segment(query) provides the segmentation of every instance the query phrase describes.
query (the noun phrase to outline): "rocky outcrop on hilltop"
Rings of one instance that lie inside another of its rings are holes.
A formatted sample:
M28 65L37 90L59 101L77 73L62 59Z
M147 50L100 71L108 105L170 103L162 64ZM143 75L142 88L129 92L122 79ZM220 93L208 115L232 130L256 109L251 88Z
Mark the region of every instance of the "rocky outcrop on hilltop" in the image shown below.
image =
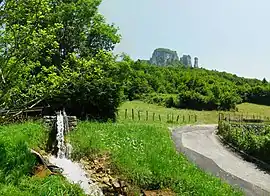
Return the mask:
M198 68L199 66L199 61L198 57L195 57L194 60L194 68Z
M150 60L150 63L155 65L164 66L168 65L174 62L178 62L179 60L179 59L178 55L176 51L173 51L168 49L162 48L158 48L153 52L152 57Z
M184 65L186 66L184 67L192 67L192 65L191 56L189 55L182 55L184 56L180 58L180 62Z
M184 55L179 59L177 52L169 49L161 48L159 48L155 50L154 51L150 60L151 61L147 61L151 64L161 66L165 66L170 65L174 63L180 63L186 67L191 67L198 68L199 66L199 61L198 57L195 57L194 60L194 66L192 63L192 57L189 55Z

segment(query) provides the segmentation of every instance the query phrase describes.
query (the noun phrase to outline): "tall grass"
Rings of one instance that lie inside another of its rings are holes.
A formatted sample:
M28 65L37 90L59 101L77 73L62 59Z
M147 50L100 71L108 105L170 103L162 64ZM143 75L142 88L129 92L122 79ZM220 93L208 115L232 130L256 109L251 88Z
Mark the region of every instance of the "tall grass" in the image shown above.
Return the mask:
M69 137L74 149L74 158L78 159L85 156L88 157L99 152L111 152L112 161L120 173L136 185L146 189L156 189L168 187L172 189L180 195L241 195L241 193L234 190L228 185L222 182L218 179L207 174L200 170L192 164L182 155L177 153L170 137L170 133L165 129L163 125L135 123L124 122L115 124L111 123L103 123L105 124L86 122L80 122L76 131L72 132Z
M51 176L44 178L39 178L31 175L33 169L36 164L36 158L30 153L29 148L44 149L48 138L48 130L39 123L28 122L23 124L17 124L5 126L0 126L0 195L15 196L21 196L53 195L83 195L81 189L76 185L69 184L63 177L57 176Z

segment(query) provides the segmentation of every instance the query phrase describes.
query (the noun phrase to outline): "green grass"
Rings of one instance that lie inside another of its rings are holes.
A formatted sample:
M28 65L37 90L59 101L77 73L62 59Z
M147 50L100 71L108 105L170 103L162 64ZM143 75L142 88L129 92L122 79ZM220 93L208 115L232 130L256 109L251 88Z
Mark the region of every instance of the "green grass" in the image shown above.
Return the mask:
M79 186L69 184L63 177L57 176L51 176L44 178L35 177L30 175L31 172L36 163L35 157L30 153L29 148L40 149L44 149L48 138L48 131L39 123L28 122L23 124L17 124L5 126L0 126L0 196L23 196L52 195L52 196L59 195L59 196L66 195L82 195L82 191L77 187Z
M167 115L174 116L174 123L170 124L180 124L178 125L185 124L218 124L218 117L219 111L201 111L181 109L167 108L160 106L152 104L145 103L141 101L129 101L123 103L119 108L119 113L118 122L133 122L131 112L134 108L134 115L135 119L134 122L145 122L149 123L162 124L167 124ZM244 103L237 106L238 112L222 112L222 113L234 115L253 115L266 116L270 117L270 106L257 105L257 104ZM125 109L129 110L128 111L128 117L129 118L125 119ZM138 119L138 111L141 111L141 117L140 121ZM149 116L148 121L146 121L146 111L148 111ZM194 115L197 115L197 123L194 122ZM158 116L159 114L162 120L160 123ZM176 120L178 115L180 116L178 123ZM189 115L191 116L191 121L187 120ZM155 113L155 118L153 122L153 113ZM185 121L183 121L183 116L185 116Z
M198 124L205 123L216 123L217 121L218 112L216 111L205 111L185 110L181 110L173 108L167 108L153 104L143 103L145 102L139 101L130 101L128 102L124 102L119 108L119 117L118 119L120 122L125 121L132 121L132 114L131 112L133 108L134 110L135 121L139 121L138 118L138 111L141 111L141 122L146 121L146 111L148 111L149 116L148 123L156 123L160 124L159 118L158 115L162 116L161 117L161 123L163 124L167 124L167 115L170 115L170 118L172 118L172 113L174 117L174 123L172 124L193 124L195 123L194 119L194 115L197 115L197 122ZM125 109L129 110L128 111L128 119L125 119ZM178 123L176 121L178 114L180 117ZM155 118L153 122L153 119L153 113L155 113ZM191 116L191 120L189 122L189 115ZM183 120L183 116L185 116L184 122Z
M234 190L228 185L217 178L211 176L200 170L192 164L182 155L177 153L168 130L164 125L141 123L120 122L115 124L111 123L103 123L105 124L86 122L80 122L76 131L72 132L69 137L74 150L74 155L76 159L92 156L96 153L101 152L110 152L112 160L118 171L131 181L136 185L143 188L148 189L170 188L180 195L242 195L241 193Z
M237 106L240 114L241 113L248 115L253 115L253 114L261 116L265 116L270 117L270 106L267 106L255 104L248 103L245 103L241 104Z

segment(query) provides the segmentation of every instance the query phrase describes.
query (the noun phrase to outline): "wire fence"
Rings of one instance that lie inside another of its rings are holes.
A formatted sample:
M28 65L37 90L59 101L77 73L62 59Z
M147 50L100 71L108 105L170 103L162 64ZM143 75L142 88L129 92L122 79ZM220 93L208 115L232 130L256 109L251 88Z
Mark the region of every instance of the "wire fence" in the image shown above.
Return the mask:
M136 121L152 121L157 122L176 123L178 124L183 123L196 123L198 119L196 114L188 114L164 113L160 113L149 111L130 109L126 109L123 111L118 111L118 117L120 112L123 116L119 116L122 118L131 120ZM124 115L123 113L124 111Z
M219 113L219 122L221 121L225 121L230 123L233 124L257 124L259 123L270 124L270 117L266 116L251 114L253 115L243 114L229 114Z

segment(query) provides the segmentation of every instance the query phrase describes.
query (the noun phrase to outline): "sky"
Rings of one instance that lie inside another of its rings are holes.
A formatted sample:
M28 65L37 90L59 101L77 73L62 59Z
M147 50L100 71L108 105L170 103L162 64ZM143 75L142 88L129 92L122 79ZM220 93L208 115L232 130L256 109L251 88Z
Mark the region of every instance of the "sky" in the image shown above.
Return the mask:
M114 52L119 53L124 52L131 56L133 60L142 59L150 59L155 48L167 48L177 51L179 57L185 54L190 54L193 59L196 55L199 59L199 66L212 70L225 71L245 77L270 80L270 0L165 0L103 0L98 11L106 17L108 23L113 23L120 28L119 32L122 37L121 43L117 45Z

